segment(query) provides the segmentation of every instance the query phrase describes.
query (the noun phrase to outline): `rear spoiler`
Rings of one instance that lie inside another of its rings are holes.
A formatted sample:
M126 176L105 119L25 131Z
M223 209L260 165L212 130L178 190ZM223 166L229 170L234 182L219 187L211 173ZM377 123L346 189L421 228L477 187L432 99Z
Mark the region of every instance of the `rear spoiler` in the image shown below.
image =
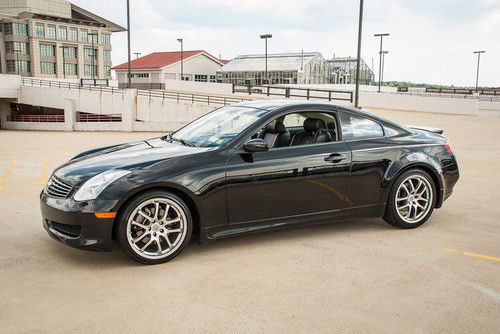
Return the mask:
M419 126L408 125L406 126L412 129L421 130L430 132L439 134L443 134L443 129L431 127L421 126Z

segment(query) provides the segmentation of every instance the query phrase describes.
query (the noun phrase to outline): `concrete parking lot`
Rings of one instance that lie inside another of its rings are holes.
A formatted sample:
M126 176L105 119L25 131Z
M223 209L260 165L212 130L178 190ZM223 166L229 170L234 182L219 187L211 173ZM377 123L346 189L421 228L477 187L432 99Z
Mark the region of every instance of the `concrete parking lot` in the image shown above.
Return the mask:
M453 145L460 163L461 177L453 195L422 227L412 230L395 229L381 220L362 220L239 237L201 246L193 242L173 262L155 266L142 266L132 261L116 247L112 253L87 252L70 248L52 240L42 228L38 200L38 195L52 169L81 151L89 148L156 136L152 133L79 133L0 131L0 333L26 332L51 333L82 332L233 332L372 332L498 333L500 329L500 190L500 113L475 116L459 116L390 111L377 112L401 123L442 127Z

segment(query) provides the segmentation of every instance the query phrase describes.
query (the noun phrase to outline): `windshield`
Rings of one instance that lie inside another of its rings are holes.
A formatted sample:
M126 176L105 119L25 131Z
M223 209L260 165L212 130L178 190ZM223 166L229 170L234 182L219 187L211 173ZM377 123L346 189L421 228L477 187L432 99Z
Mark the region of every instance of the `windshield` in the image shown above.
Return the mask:
M170 137L172 141L177 141L189 146L206 147L213 147L220 146L230 141L255 122L265 115L269 111L245 107L233 106L227 106L218 109L192 122L176 132Z

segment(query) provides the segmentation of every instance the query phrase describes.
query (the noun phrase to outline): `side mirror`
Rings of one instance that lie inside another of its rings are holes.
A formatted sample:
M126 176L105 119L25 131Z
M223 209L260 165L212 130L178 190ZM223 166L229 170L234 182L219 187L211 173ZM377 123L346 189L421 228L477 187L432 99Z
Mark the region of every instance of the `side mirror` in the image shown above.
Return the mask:
M262 139L258 138L254 139L251 139L247 141L244 145L244 150L248 152L261 152L268 151L269 147L266 141Z

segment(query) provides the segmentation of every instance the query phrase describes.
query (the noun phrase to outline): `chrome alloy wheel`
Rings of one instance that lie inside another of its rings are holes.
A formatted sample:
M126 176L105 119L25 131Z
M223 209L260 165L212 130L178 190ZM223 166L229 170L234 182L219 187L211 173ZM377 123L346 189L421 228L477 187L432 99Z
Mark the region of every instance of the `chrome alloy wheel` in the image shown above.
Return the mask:
M128 220L126 225L128 243L135 253L142 257L150 259L159 259L167 257L176 251L182 244L186 236L187 230L187 223L186 214L179 204L170 199L164 198L153 198L140 203L133 211Z
M411 175L404 180L400 185L396 193L395 202L396 210L399 217L406 223L417 223L427 215L431 208L433 201L433 193L432 188L428 180L424 177L420 175Z

